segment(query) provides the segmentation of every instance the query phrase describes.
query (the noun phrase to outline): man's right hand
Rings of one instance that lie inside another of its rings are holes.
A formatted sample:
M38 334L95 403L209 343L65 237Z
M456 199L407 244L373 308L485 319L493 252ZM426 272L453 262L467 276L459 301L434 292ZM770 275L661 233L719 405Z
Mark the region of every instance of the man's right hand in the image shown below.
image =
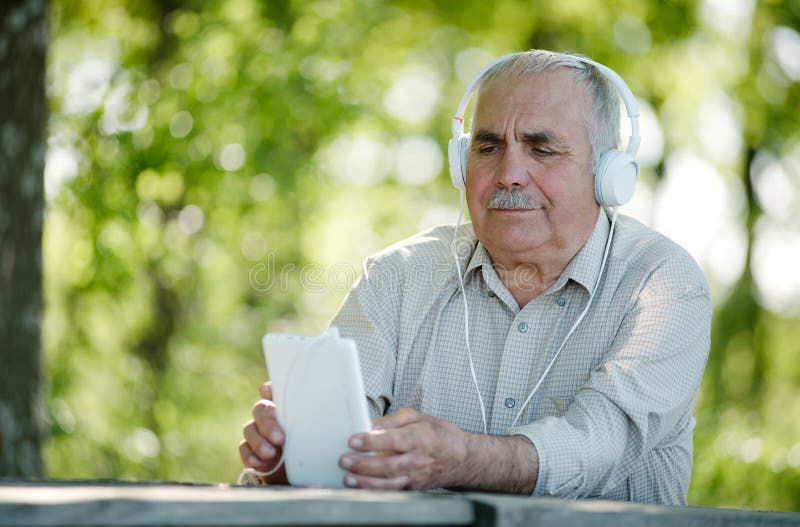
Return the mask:
M244 438L239 445L239 453L245 467L249 467L261 472L267 472L273 469L281 457L282 449L285 439L285 434L277 420L275 406L273 399L271 382L260 385L259 392L262 399L256 402L252 410L253 419L245 424L243 431ZM277 472L267 478L269 483L284 484L288 483L284 467L281 467Z

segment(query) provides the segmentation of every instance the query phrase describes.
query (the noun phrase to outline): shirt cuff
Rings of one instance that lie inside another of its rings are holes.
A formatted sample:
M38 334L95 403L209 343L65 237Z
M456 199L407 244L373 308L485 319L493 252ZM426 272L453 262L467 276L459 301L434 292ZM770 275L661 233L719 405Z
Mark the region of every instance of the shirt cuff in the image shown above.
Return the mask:
M586 476L587 462L585 458L586 438L563 418L548 417L523 426L512 427L508 432L509 435L521 435L528 438L535 447L538 457L538 474L536 483L532 493L533 496L556 496L570 498L580 497L586 485Z

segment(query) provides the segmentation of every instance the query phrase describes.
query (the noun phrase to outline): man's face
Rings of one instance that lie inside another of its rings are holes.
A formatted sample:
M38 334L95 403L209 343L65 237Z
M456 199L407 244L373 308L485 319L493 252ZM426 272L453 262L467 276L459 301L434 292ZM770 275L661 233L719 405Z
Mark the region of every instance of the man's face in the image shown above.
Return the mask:
M589 126L591 99L582 86L577 86L571 69L560 68L533 75L520 76L506 75L494 79L484 87L477 104L467 165L466 193L468 206L476 234L494 258L499 255L524 260L526 256L547 257L547 252L582 245L595 225L599 208L594 196ZM502 199L512 195L519 194L516 200Z

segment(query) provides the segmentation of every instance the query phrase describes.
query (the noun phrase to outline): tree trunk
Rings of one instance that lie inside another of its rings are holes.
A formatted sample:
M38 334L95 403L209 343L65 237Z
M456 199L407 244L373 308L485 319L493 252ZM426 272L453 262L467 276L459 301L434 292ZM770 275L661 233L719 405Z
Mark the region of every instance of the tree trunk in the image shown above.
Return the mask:
M40 452L42 432L40 396L40 321L42 308L41 247L43 211L43 171L44 167L46 104L45 95L45 64L48 32L45 0L4 0L0 6L0 477L26 478L43 476L43 465Z

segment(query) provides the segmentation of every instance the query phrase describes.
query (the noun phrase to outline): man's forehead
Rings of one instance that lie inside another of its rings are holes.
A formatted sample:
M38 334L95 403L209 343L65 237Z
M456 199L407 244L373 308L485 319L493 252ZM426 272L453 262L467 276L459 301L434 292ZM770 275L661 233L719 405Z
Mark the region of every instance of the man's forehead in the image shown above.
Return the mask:
M554 122L552 126L557 127L558 121L578 121L585 124L591 112L591 102L585 88L578 84L571 68L561 67L556 69L533 73L505 73L491 79L479 91L476 103L473 123L475 128L488 126L491 120L504 117L511 112L517 117L527 118L550 117Z
M550 99L555 102L570 102L576 106L583 102L588 102L589 97L584 85L579 82L572 68L562 67L533 73L522 73L508 72L500 74L487 81L479 90L477 94L477 103L485 99L520 97L538 100Z

